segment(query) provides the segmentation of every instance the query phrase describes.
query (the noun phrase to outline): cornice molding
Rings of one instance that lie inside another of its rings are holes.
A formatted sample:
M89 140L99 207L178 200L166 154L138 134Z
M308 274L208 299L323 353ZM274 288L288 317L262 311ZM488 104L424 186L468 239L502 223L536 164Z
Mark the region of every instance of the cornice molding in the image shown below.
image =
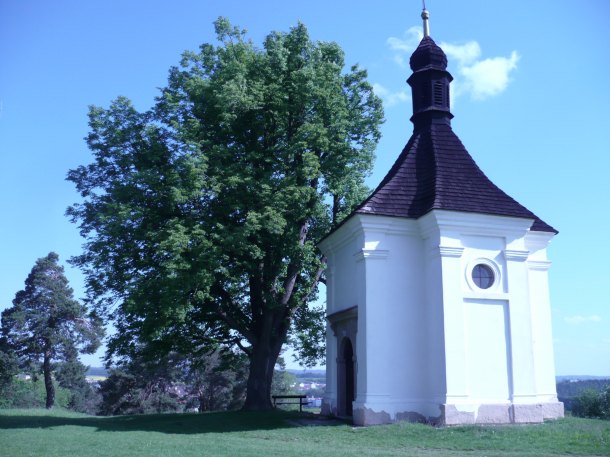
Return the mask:
M358 316L358 307L359 306L355 305L348 308L343 309L332 313L326 316L326 318L331 324L335 324L339 322L353 318Z
M525 244L528 249L532 252L547 248L555 234L547 232L533 232L529 231L525 238Z
M529 270L542 271L548 271L552 264L552 262L547 260L530 260L527 262Z
M527 259L529 255L529 251L525 250L516 250L506 249L504 252L505 259L509 261L516 261L521 262L527 260Z
M361 249L353 254L357 261L372 260L382 260L387 258L389 254L389 250L369 249Z
M520 237L525 235L533 223L535 219L529 219L485 214L443 210L434 210L417 219L420 225L422 236L425 238L435 231L441 234L448 232L454 232L464 235L478 235L508 237Z
M383 233L393 235L415 235L419 236L420 233L419 228L415 220L404 218L362 214L356 216L361 228L366 232Z
M318 244L319 249L327 256L335 253L347 244L353 241L358 235L361 229L355 217L352 217L341 227L320 242Z
M442 246L438 246L438 248L439 252L442 257L447 257L460 258L462 255L464 251L464 247Z
M365 243L371 234L375 238L378 234L385 235L420 236L420 230L417 221L410 219L394 217L362 214L355 214L340 227L328 237L322 240L318 245L321 251L327 255L331 255L339 251L357 238L362 237L362 241Z

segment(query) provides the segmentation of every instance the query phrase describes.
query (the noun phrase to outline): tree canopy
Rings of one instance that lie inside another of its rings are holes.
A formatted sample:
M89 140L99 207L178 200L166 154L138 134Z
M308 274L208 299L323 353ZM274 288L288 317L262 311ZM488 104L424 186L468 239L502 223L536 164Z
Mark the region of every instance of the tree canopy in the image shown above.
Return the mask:
M319 359L323 351L324 330L323 309L309 306L323 277L324 261L315 243L340 221L367 195L364 179L370 172L383 115L380 99L374 95L365 71L355 66L345 71L343 50L335 43L311 41L305 25L299 24L286 33L271 32L260 49L247 39L245 33L221 17L215 23L218 44L203 44L198 52L185 52L179 66L170 69L168 82L152 109L139 113L126 98L117 98L108 109L91 107L89 115L90 131L87 140L94 162L70 171L68 176L84 199L67 210L85 238L84 253L72 260L85 271L89 297L98 309L114 322L118 330L109 343L109 357L128 357L130 352L143 343L153 351L185 350L195 353L220 346L241 348L250 359L246 409L267 409L274 365L283 345L289 338L307 364Z
M47 397L45 406L50 409L54 404L55 391L52 379L53 362L75 362L77 352L93 354L99 345L104 332L101 319L94 312L89 312L86 306L73 298L73 291L69 286L62 266L58 264L59 256L52 251L45 257L38 259L25 281L25 289L17 292L12 307L6 309L1 313L3 346L15 355L21 369L26 370L35 376L42 371L44 378Z

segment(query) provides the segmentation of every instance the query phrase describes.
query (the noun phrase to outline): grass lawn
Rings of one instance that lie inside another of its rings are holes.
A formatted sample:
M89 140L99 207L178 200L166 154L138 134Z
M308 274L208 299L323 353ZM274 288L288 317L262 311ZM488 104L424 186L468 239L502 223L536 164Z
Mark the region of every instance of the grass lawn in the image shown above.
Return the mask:
M525 456L538 457L567 455L572 456L610 455L610 421L570 418L538 425L516 426L434 428L429 426L405 423L356 429L348 424L337 423L325 426L295 426L295 420L314 416L299 412L179 414L109 417L104 418L77 414L59 410L0 410L0 456L20 457L35 456L55 457L140 456L186 457L193 456L313 456L317 457L366 455L377 456L473 456L502 457Z

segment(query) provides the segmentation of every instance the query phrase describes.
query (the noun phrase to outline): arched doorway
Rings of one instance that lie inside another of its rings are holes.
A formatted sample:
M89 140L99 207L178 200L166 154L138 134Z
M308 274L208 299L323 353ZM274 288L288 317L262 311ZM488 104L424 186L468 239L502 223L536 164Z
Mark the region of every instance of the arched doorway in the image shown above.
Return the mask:
M338 415L343 416L353 416L353 407L352 403L355 398L355 381L354 358L353 346L349 338L345 337L342 341L340 347L339 356L337 361L338 367L337 375L338 387Z

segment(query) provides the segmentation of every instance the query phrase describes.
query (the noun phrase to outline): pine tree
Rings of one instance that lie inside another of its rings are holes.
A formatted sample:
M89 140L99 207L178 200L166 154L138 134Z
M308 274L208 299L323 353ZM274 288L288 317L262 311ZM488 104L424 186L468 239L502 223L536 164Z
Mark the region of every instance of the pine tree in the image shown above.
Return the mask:
M63 267L58 264L59 256L52 251L47 256L37 260L25 282L25 289L17 292L12 306L2 312L2 336L8 345L18 358L20 368L32 370L32 374L43 373L46 392L46 408L52 408L55 400L55 392L52 376L53 363L71 360L76 351L83 353L93 353L99 346L103 333L102 323L95 313L88 312L87 307L73 298L73 291L69 286Z

